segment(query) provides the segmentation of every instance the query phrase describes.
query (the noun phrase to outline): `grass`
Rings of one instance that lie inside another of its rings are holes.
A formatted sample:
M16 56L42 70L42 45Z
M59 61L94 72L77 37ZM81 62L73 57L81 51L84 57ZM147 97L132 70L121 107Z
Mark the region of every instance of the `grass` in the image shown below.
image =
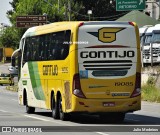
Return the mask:
M145 84L147 85L142 86L142 100L145 101L156 102L160 103L160 89L158 89L153 85Z
M151 72L147 72L150 74L148 79L145 85L143 86L142 87L142 100L146 101L155 102L159 102L160 104L160 88L156 88L155 86L157 81L157 77L159 77L160 75L160 66L155 66L154 68L152 67L146 67L142 68L142 72L146 71L150 71Z

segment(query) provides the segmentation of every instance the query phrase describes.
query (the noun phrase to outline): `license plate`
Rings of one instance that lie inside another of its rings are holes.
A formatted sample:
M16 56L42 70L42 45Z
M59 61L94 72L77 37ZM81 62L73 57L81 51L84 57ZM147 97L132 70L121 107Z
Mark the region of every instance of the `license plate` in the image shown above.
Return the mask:
M115 106L115 102L103 102L103 106L106 107L111 107Z

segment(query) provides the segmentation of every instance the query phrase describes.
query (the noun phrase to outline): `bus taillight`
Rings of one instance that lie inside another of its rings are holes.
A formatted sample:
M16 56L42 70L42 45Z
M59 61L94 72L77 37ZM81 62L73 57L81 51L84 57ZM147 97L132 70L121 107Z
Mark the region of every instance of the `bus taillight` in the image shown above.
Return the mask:
M141 73L138 73L137 71L136 75L135 88L131 96L132 98L140 95L141 93Z
M73 78L73 85L72 90L73 88L73 94L78 97L82 98L86 98L81 89L80 80L79 74L75 74Z
M85 24L84 23L84 22L82 22L77 26L80 27Z
M132 22L127 22L131 25L134 26L134 23Z

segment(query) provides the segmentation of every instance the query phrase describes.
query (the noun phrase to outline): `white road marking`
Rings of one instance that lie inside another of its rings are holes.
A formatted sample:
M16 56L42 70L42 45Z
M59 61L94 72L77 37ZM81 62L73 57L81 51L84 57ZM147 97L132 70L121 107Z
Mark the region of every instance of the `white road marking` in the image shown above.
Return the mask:
M23 116L27 117L40 120L45 121L51 121L46 119L45 119L32 116L26 115Z
M18 102L18 100L14 99L11 100Z
M97 134L104 135L110 135L108 134L101 132L96 132Z
M23 115L23 116L35 119L43 121L46 121L55 123L65 126L63 125L68 126L74 126L72 125L67 123L63 123L52 120L54 121L51 120L48 120L43 118L35 117L36 116Z
M9 111L1 110L0 111L1 112L7 112Z

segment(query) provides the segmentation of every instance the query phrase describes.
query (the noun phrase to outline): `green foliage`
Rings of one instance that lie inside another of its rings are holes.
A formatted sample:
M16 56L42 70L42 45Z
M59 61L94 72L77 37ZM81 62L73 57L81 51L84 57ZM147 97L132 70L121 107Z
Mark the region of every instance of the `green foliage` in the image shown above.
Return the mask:
M155 102L160 102L160 90L155 87L156 86L150 85L144 85L142 88L142 100L146 101Z
M82 13L83 15L84 16L80 15L79 15L77 19L80 20L88 20L88 16L87 12L88 10L92 10L91 20L101 21L103 20L107 21L108 20L115 20L127 13L129 12L127 11L128 12L124 11L118 12L116 10L116 0L112 0L112 3L110 3L110 0L97 0L93 2L92 0L77 0L83 3L81 4L85 7L80 10L81 15Z
M147 85L151 86L155 86L156 81L155 83L156 79L152 76L149 76L148 80L147 81Z
M70 20L73 21L78 20L82 20L80 21L87 20L88 22L89 17L87 13L88 10L92 10L91 20L114 20L128 12L116 12L115 7L115 0L112 0L112 3L110 3L110 0L109 1L103 0L92 1L88 0L13 0L10 3L13 9L6 12L10 21L12 24L12 28L7 28L7 29L4 34L0 39L0 43L5 46L11 45L12 46L17 47L17 40L19 40L22 36L26 30L26 28L16 28L16 17L22 15L43 15L45 12L47 15L47 20L50 22L66 21ZM9 29L14 29L13 31Z
M0 39L0 44L4 46L14 46L15 49L18 45L19 41L17 43L17 40L19 40L27 29L25 28L16 28L16 18L17 16L28 15L43 15L44 13L47 14L47 19L49 22L53 22L69 20L69 15L71 19L75 20L77 14L72 14L74 13L69 14L68 5L68 0L59 0L59 4L58 5L58 0L46 0L49 2L45 2L44 0L14 0L11 2L10 3L13 8L12 10L7 11L8 19L9 17L11 24L12 22L12 26L11 28L7 28L4 33ZM71 3L70 3L73 10L78 11L80 10L82 6L80 2L79 3L75 1L74 2L71 0Z
M8 27L4 30L4 34L0 37L0 41L2 45L2 46L6 47L10 47L15 48L18 46L20 38L19 37L18 35L17 37L18 34L14 27Z

